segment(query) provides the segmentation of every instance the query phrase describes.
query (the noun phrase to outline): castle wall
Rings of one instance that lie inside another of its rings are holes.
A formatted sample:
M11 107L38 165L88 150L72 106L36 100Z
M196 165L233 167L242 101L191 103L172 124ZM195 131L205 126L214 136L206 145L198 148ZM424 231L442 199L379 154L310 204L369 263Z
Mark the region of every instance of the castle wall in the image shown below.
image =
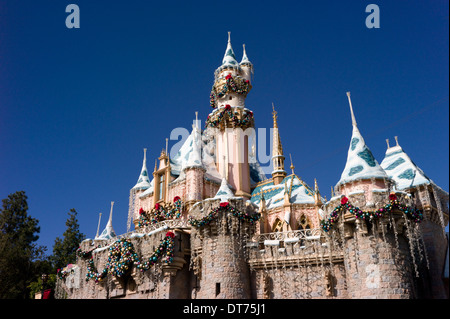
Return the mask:
M298 266L293 266L274 268L266 270L262 269L255 271L254 282L255 280L255 288L252 292L253 298L260 299L345 299L347 296L345 271L342 263L330 265L312 265L306 264Z
M206 298L229 299L247 299L251 297L250 280L250 275L244 248L243 247L255 226L251 227L230 214L221 213L214 221L208 224L197 228L193 227L191 233L191 250L193 254L195 272L197 279L197 287L195 291L195 298L202 299ZM195 219L200 219L213 209L219 206L220 200L211 200L203 202L192 209L191 214ZM240 200L230 200L232 206L241 211L246 211L244 201Z
M352 299L408 299L413 298L415 293L412 279L415 275L410 256L410 248L405 237L399 234L396 239L392 231L383 235L365 234L363 225L358 225L359 231L353 230L353 236L345 240L344 251L344 259L348 288L348 297Z

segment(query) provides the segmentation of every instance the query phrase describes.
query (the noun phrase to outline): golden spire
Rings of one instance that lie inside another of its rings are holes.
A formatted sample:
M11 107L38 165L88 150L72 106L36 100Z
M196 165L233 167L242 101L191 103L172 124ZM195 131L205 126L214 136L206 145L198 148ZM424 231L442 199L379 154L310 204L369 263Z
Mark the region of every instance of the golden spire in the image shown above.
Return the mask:
M284 159L283 150L279 133L277 121L277 113L275 110L273 102L272 101L273 112L272 112L274 124L273 122L273 141L272 139L273 147L272 152L273 170L272 174L273 180L275 185L279 184L287 175L284 169Z
M274 103L272 101L273 113L272 111L273 119L273 130L274 128L273 137L273 154L274 156L279 155L283 155L283 150L279 133L278 128L277 119L278 117L274 107Z
M273 124L274 122L273 126L274 128L278 128L277 121L277 112L276 112L274 107L274 103L272 101L273 113L272 111L273 119Z

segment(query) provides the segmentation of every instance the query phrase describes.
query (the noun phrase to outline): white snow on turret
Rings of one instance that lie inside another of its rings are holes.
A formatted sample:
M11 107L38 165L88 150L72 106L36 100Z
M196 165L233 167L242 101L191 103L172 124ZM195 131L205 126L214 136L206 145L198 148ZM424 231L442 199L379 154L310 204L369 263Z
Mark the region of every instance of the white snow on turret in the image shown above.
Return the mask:
M140 190L148 189L150 186L150 182L146 165L146 148L144 148L144 156L142 168L137 182L133 189L142 189Z
M109 219L105 228L102 232L100 236L95 238L95 240L106 240L116 237L112 224L112 218L113 208L114 202L111 202L111 209Z
M220 198L221 200L221 202L227 202L230 198L234 197L234 195L229 186L225 178L223 178L221 184L221 185L217 193L214 198Z
M427 185L433 182L425 174L410 158L398 144L397 146L391 147L386 150L385 158L383 160L380 165L388 175L391 178L396 182L397 189L401 190L422 185Z
M372 153L365 143L365 142L357 127L354 126L346 163L340 179L337 185L347 183L352 181L364 179L379 178L387 179L388 177L386 173L374 157Z

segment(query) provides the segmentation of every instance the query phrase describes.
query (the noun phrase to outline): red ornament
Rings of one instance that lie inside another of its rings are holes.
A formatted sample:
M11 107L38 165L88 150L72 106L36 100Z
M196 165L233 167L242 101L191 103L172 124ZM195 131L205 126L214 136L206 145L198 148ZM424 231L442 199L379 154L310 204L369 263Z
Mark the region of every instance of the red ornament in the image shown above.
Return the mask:
M344 197L341 198L341 204L344 205L348 202L348 198L344 196Z
M245 80L245 83L249 83L249 80Z
M396 194L392 193L389 195L389 199L392 201L397 200L397 198Z
M170 231L166 233L166 237L169 237L174 238L175 236L176 235L172 232Z
M228 76L227 74L225 78L228 79L232 78L231 73L228 74Z
M225 208L228 207L229 203L227 202L221 202L220 204L220 208L221 207Z
M225 106L225 110L230 110L231 108L232 107L228 104L226 105Z
M160 206L160 204L158 203L155 204L155 209L158 210L159 210Z
M175 202L181 199L179 196L175 196L174 198L174 202Z
M140 208L139 213L139 215L142 215L144 212L143 208Z

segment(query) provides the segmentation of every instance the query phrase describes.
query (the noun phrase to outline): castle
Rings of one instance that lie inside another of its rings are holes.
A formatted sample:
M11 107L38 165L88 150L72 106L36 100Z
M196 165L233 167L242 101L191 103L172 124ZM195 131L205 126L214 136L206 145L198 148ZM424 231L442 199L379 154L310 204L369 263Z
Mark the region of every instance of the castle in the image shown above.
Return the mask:
M81 243L77 261L59 272L57 295L61 298L186 299L313 299L348 299L371 298L385 299L448 298L448 288L443 277L448 248L445 227L448 223L448 208L449 194L438 186L414 163L397 142L395 146L388 146L384 159L379 164L372 154L358 128L349 93L347 93L353 129L346 164L329 200L321 196L316 182L312 188L296 175L291 161L291 175L286 171L285 158L277 123L277 112L273 109L272 174L267 178L256 158L252 133L255 125L253 112L245 106L245 100L252 87L253 66L244 50L241 62L237 62L229 37L222 64L215 70L210 102L212 108L203 130L196 124L176 156L170 157L166 147L156 161L153 171L148 171L145 148L142 168L136 185L130 189L128 227L135 229L117 237L112 226L112 204L108 224L102 233Z

